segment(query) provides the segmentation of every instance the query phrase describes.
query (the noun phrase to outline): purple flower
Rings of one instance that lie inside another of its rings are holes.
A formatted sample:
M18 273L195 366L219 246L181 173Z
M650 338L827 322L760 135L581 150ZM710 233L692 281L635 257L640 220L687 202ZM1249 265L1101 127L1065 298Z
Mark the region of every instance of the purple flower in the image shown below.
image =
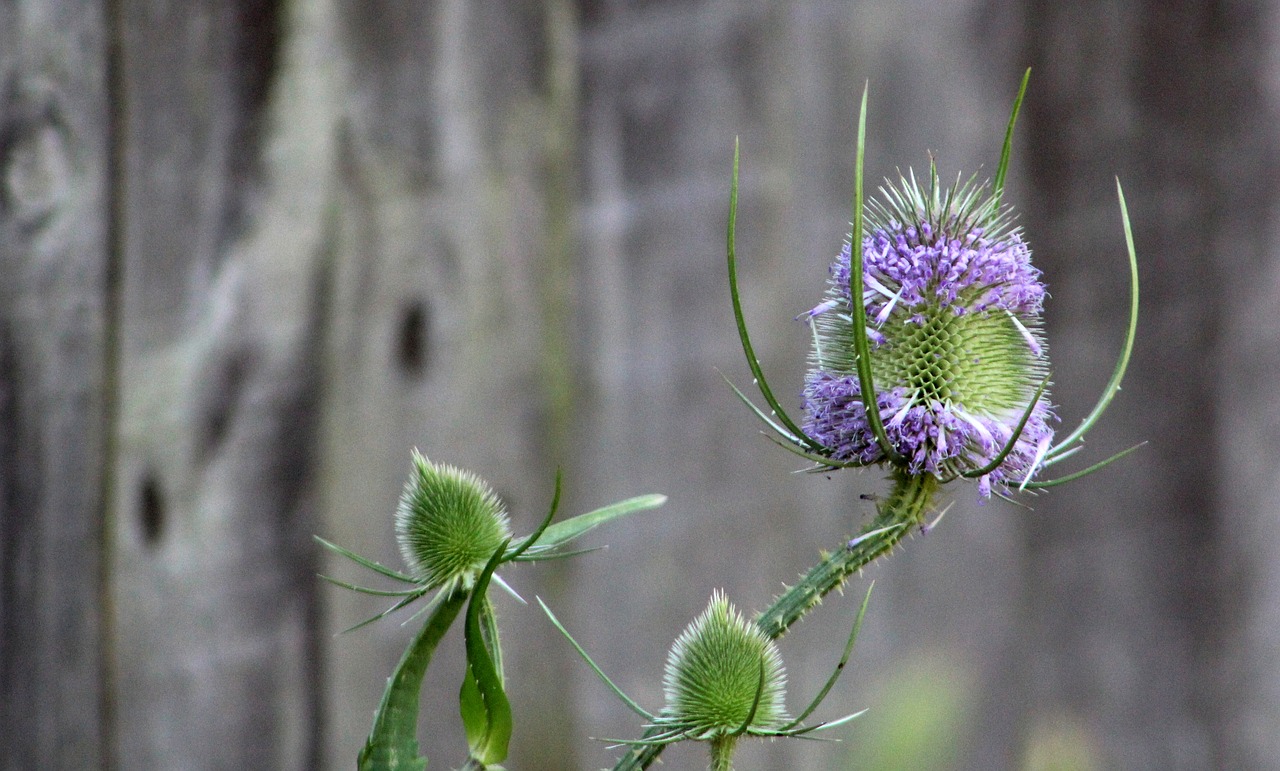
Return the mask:
M1009 443L1047 374L1046 347L1041 334L1041 313L1046 292L1019 228L1013 226L1011 213L972 180L943 190L933 172L926 190L910 175L882 188L883 199L867 203L862 244L863 294L876 400L888 439L913 474L927 473L946 479L990 466ZM850 282L851 246L847 242L832 266L825 300L808 314L815 334L803 399L805 433L821 444L831 459L846 463L870 464L887 460L868 421L857 374ZM1035 474L1052 442L1054 414L1046 396L1041 395L1009 452L998 466L978 478L981 495L989 496L993 486L1019 485Z

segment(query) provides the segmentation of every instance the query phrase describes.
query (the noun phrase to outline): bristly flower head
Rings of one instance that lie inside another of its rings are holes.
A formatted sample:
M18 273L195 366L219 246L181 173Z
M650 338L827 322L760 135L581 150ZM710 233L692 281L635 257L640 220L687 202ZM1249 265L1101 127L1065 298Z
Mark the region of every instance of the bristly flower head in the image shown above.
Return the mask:
M498 547L511 538L508 517L502 504L486 482L470 472L445 464L434 464L415 450L413 454L413 470L401 496L395 519L397 539L403 556L414 575L426 586L457 585L468 586L480 572Z
M785 670L775 642L757 623L748 622L718 590L713 594L706 610L685 628L672 645L664 676L666 707L657 715L650 713L621 691L568 633L541 599L543 611L608 687L650 725L643 739L620 742L637 747L627 758L638 762L645 752L652 751L651 760L665 745L685 740L706 741L710 746L712 771L732 771L732 759L737 740L744 736L764 738L796 737L846 724L863 713L854 713L835 720L806 726L801 723L819 707L846 666L870 597L869 591L857 616L841 658L824 687L798 718L789 720L785 708Z
M741 731L771 730L780 727L786 720L784 700L785 672L776 644L749 622L731 605L722 592L714 592L706 610L691 623L674 642L667 661L664 682L667 705L664 714L671 722L685 725L690 738L705 739Z
M1031 476L1051 445L1054 415L1040 388L1049 372L1040 315L1046 293L1027 245L1010 212L988 188L971 180L943 189L932 167L927 188L920 186L913 173L881 188L882 199L868 202L861 248L863 268L862 297L877 402L888 439L912 473L927 473L946 478L988 467L1017 433L1017 438L1000 464L979 477L980 491L989 496L992 484L1018 483ZM832 267L825 301L809 313L814 329L811 369L805 383L803 431L823 445L833 460L872 464L886 459L865 412L858 373L851 287L851 246L848 242ZM1020 433L1017 429L1033 399L1035 403Z

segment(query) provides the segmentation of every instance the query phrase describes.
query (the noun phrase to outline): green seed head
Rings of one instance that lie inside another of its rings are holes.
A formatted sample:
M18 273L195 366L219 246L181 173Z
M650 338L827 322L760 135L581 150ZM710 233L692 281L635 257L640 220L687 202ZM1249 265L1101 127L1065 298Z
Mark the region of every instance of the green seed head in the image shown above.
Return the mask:
M667 704L664 713L671 721L688 726L693 738L704 739L726 735L742 729L750 717L749 730L768 730L779 727L786 718L784 701L785 671L775 644L736 611L720 591L712 595L708 608L684 630L674 643L668 658L664 681Z
M434 464L414 449L411 476L402 493L396 515L396 534L403 557L416 577L430 586L454 584L469 586L499 546L510 537L509 521L501 502L485 482L473 474L445 464Z

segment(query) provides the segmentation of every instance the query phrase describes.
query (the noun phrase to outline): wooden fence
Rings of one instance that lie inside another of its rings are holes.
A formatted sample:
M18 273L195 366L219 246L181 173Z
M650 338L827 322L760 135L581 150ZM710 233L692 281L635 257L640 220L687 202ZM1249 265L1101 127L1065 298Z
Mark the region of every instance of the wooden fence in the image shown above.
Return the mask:
M852 531L883 482L875 475L795 476L796 459L765 442L720 375L747 385L723 276L723 238L733 140L743 142L740 244L745 304L765 366L792 400L804 367L807 331L791 317L814 304L849 221L856 97L870 79L869 180L937 158L944 174L992 169L1021 70L1034 67L1009 188L1053 293L1048 318L1057 402L1069 428L1092 406L1120 346L1125 311L1123 247L1113 176L1126 183L1143 271L1143 315L1130 379L1086 454L1151 443L1120 467L1034 500L1033 510L977 502L965 488L941 525L871 572L878 586L853 665L827 710L874 709L837 744L749 744L743 768L1034 768L1046 753L1086 768L1266 768L1280 766L1280 470L1280 415L1272 391L1280 360L1279 12L1275 3L1180 0L749 1L391 0L11 0L0 10L0 757L6 769L345 768L352 764L384 682L411 630L393 621L334 637L381 606L321 584L318 571L353 577L319 553L313 533L396 565L390 518L414 447L491 479L524 533L545 510L555 467L565 469L567 513L650 491L669 494L670 504L599 533L609 552L509 576L526 597L543 596L627 692L657 708L666 646L718 586L743 608L756 608ZM517 726L511 769L597 768L616 754L587 736L631 736L638 728L533 608L500 605ZM783 641L795 702L826 677L856 603L843 596ZM460 661L452 639L427 678L422 736L434 768L463 760L455 703ZM701 765L697 752L668 753L671 768Z

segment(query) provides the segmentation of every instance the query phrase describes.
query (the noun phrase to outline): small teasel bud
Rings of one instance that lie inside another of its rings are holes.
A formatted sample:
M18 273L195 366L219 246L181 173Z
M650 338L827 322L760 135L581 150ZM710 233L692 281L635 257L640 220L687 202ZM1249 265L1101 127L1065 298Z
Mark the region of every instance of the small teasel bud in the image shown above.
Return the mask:
M444 464L435 464L414 449L412 473L401 496L396 516L396 534L403 557L416 578L430 586L453 585L469 586L502 543L511 537L508 518L503 505L487 483L472 473Z
M664 682L666 701L663 719L687 727L689 736L698 739L715 739L741 732L768 731L778 728L786 719L784 700L785 672L777 646L734 608L720 591L712 595L706 610L690 624L674 642L667 661Z

